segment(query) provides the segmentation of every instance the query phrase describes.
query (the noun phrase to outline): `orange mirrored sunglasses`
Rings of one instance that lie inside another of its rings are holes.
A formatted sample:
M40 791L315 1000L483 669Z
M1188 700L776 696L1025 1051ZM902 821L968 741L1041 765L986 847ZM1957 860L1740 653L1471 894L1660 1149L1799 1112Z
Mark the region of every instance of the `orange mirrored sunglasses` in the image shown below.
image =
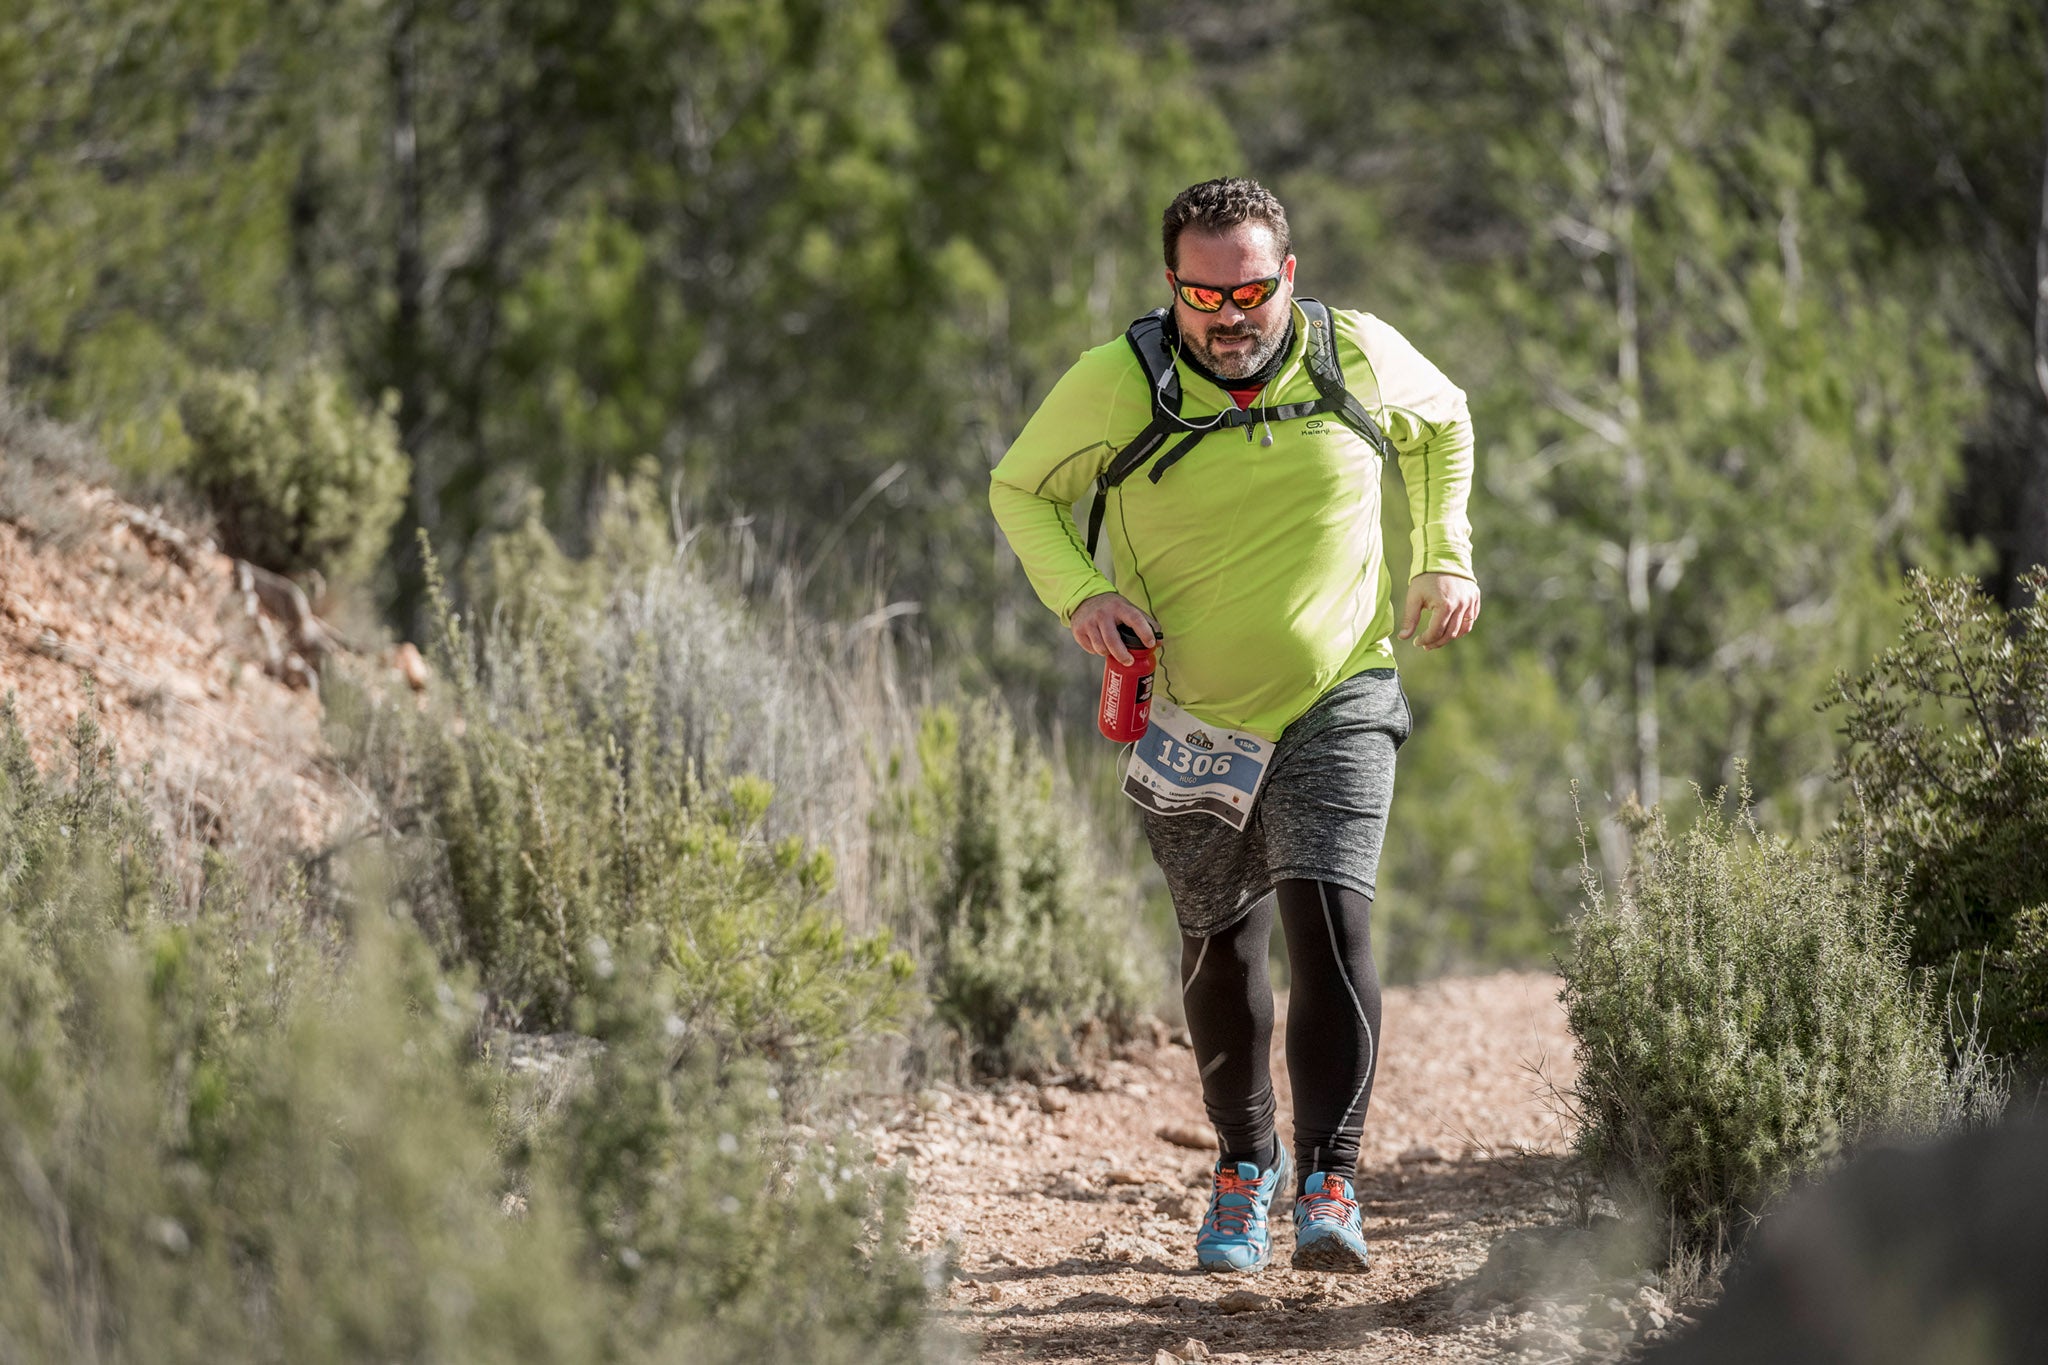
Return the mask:
M1276 293L1283 275L1277 274L1266 278L1242 283L1228 288L1194 283L1176 279L1177 292L1182 301L1195 310L1208 313L1219 312L1227 296L1240 309L1248 312L1263 305Z

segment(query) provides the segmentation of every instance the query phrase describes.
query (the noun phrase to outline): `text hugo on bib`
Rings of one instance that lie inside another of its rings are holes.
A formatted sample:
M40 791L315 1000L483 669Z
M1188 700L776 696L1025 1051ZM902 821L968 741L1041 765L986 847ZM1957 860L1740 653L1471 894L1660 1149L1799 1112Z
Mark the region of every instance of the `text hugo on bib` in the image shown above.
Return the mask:
M1244 829L1275 749L1271 741L1203 723L1164 698L1153 699L1148 731L1132 745L1122 790L1142 807L1160 815L1208 814L1239 830Z

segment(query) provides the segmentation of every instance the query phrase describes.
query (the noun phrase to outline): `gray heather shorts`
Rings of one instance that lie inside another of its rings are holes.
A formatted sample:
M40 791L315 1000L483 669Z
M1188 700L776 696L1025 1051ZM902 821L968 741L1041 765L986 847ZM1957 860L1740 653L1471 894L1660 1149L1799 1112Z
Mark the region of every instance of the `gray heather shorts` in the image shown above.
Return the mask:
M1373 896L1393 787L1396 752L1412 731L1412 717L1394 668L1366 670L1332 688L1282 733L1249 821L1242 832L1199 812L1168 817L1141 810L1141 819L1156 862L1164 873L1183 934L1205 938L1232 926L1283 879L1323 880Z

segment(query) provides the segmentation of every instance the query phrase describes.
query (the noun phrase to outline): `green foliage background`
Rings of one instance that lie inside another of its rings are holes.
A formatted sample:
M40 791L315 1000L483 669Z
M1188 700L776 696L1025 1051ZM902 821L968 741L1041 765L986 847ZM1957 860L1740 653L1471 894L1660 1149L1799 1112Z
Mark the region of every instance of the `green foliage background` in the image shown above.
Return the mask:
M419 635L428 615L417 529L470 581L499 532L524 527L584 550L608 481L650 462L699 524L739 519L752 543L739 586L838 619L877 612L952 678L1083 736L1090 670L1035 601L984 511L985 471L1069 360L1159 297L1156 215L1191 180L1247 170L1293 206L1303 291L1385 315L1469 390L1480 433L1473 515L1487 610L1478 634L1440 658L1405 657L1418 712L1381 894L1387 960L1406 973L1543 953L1575 901L1577 850L1564 794L1575 777L1593 799L1597 863L1618 877L1631 841L1604 810L1750 774L1766 825L1812 835L1834 818L1836 734L1811 701L1895 633L1903 568L1975 572L2015 604L2023 566L2048 559L2048 405L2034 374L2043 20L2020 0L1813 5L1770 0L1459 0L1436 4L1301 0L1255 25L1221 0L938 4L935 0L286 1L24 0L0 39L0 355L16 394L95 429L131 470L186 469L195 449L178 404L207 371L328 369L369 409L391 391L410 482L380 590L394 626Z

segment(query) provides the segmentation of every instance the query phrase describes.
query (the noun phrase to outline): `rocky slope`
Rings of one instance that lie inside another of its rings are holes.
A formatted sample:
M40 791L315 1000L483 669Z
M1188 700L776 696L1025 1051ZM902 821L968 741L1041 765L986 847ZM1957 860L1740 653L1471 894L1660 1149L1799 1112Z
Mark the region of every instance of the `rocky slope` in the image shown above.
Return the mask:
M204 847L313 846L334 829L347 800L322 765L320 707L301 645L305 623L276 608L277 583L221 553L200 533L123 502L104 487L52 475L38 487L34 514L0 505L0 698L9 695L41 765L68 761L65 742L80 714L88 710L117 753L123 782L137 788L180 854ZM0 461L22 458L0 448Z

